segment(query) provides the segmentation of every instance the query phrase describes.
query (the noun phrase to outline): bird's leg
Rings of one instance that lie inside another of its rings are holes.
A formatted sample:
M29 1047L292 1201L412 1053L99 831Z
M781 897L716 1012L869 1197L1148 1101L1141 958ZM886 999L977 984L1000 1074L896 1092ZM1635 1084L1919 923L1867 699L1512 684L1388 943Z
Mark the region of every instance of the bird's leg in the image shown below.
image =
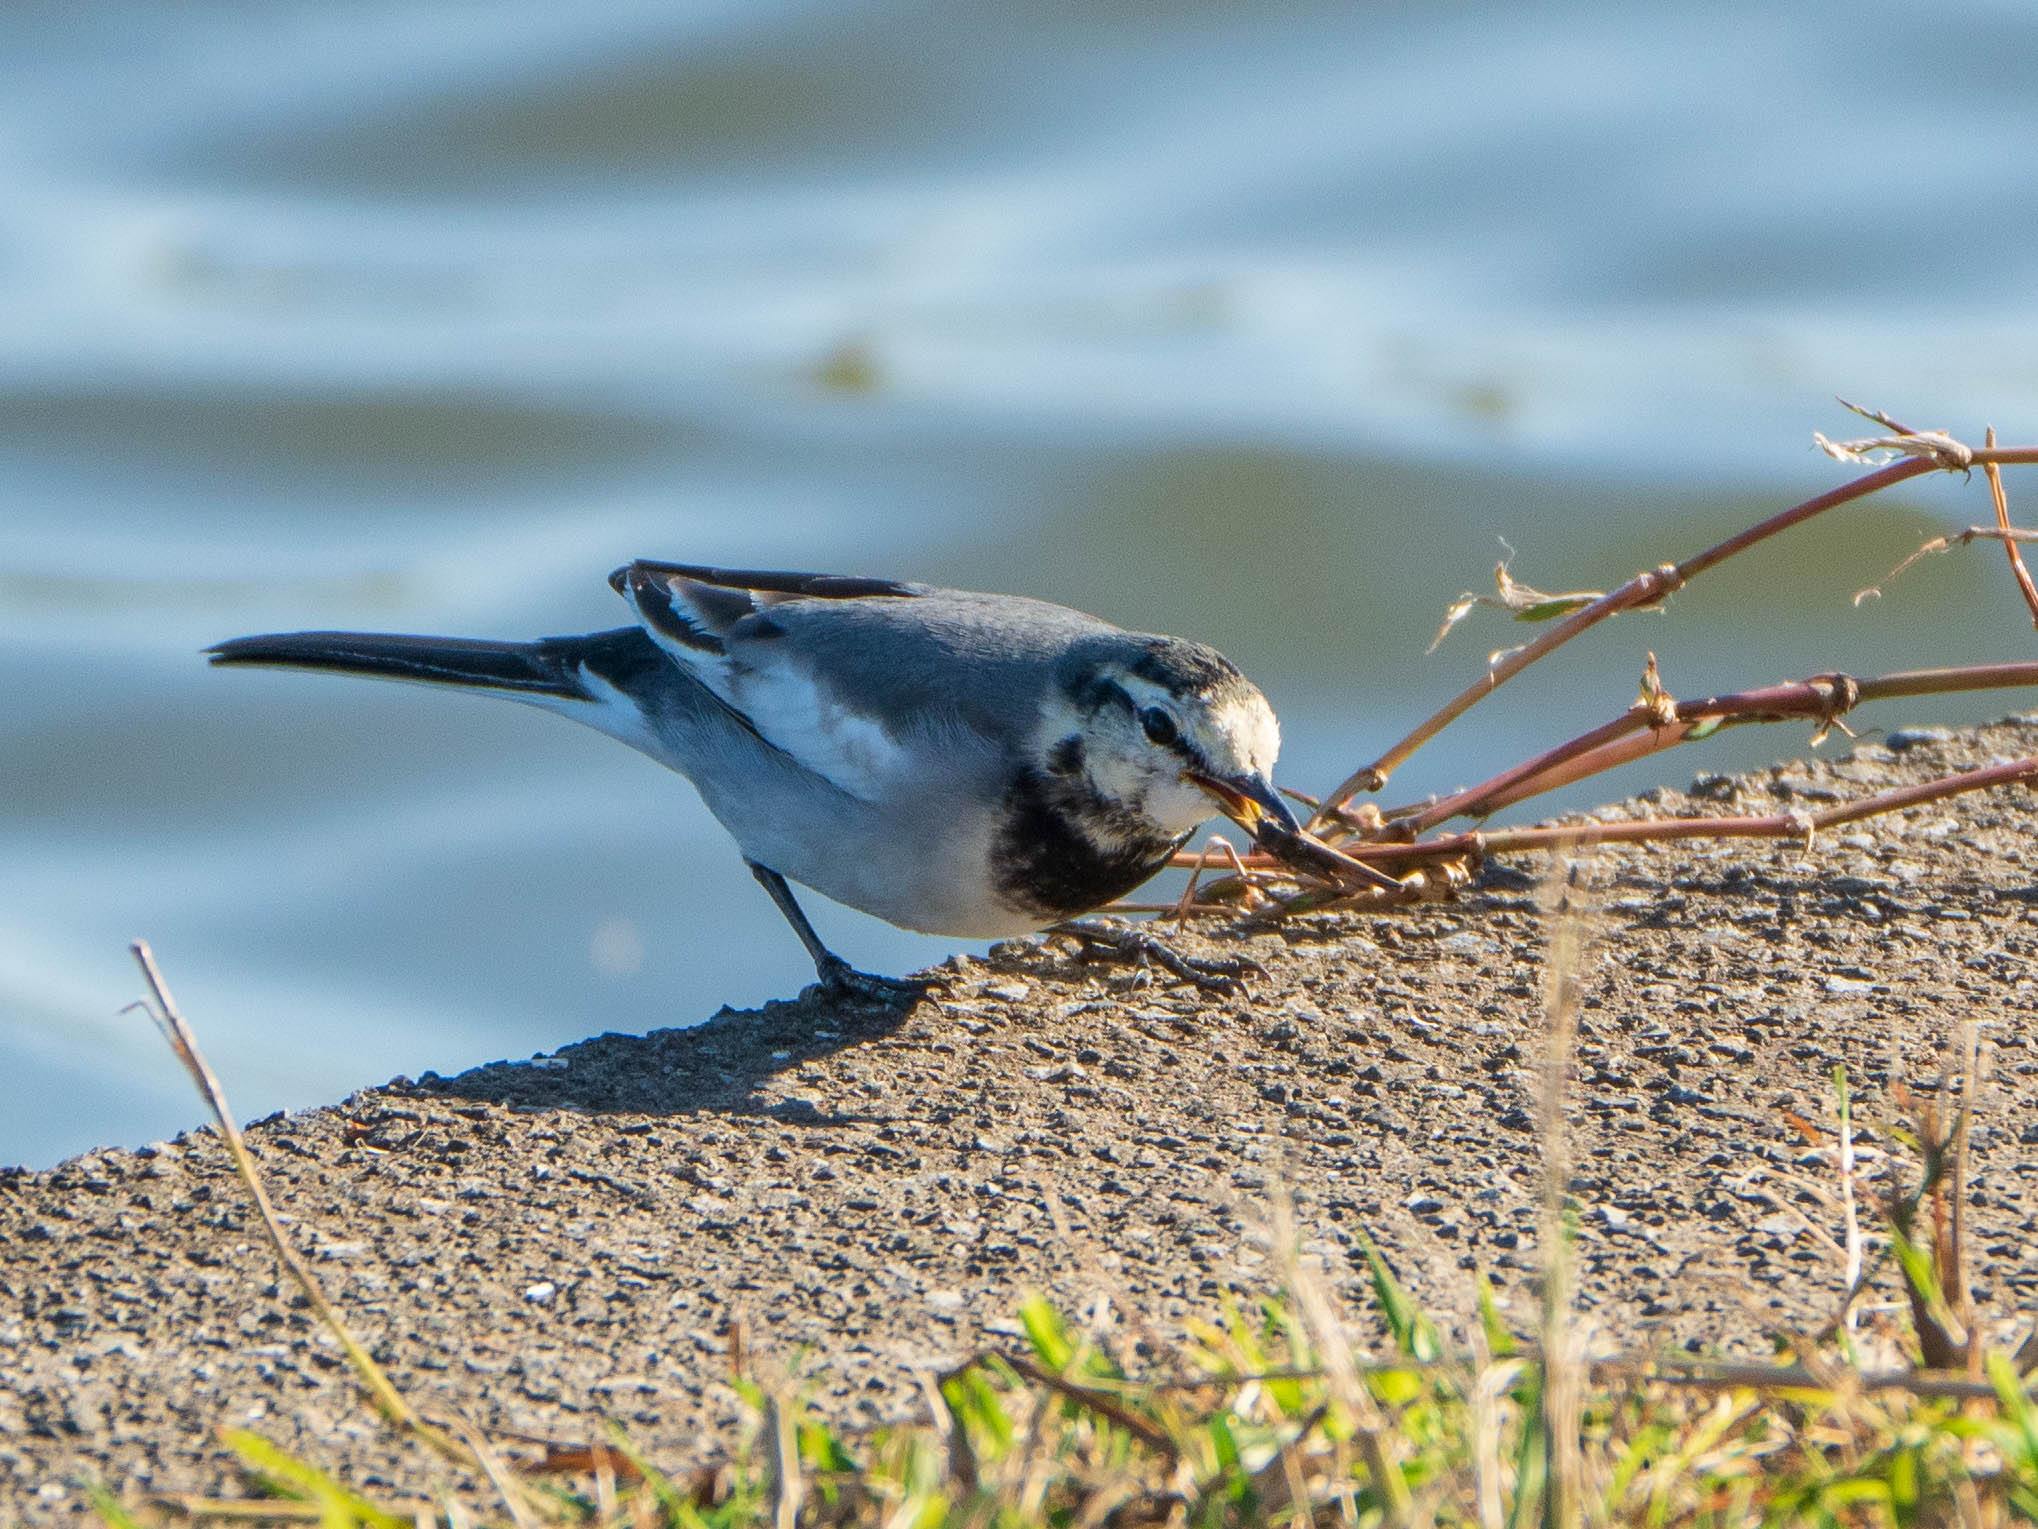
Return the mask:
M1094 952L1107 953L1110 958L1142 966L1158 966L1183 981L1213 994L1228 995L1241 991L1248 975L1266 976L1265 968L1247 957L1203 959L1185 957L1138 926L1123 927L1074 921L1052 926L1050 932L1071 935L1084 943L1083 958L1088 960Z
M925 998L932 984L924 981L892 978L858 971L826 948L799 906L784 876L766 866L746 860L749 869L793 928L813 960L822 986L838 995L855 997L906 1008Z

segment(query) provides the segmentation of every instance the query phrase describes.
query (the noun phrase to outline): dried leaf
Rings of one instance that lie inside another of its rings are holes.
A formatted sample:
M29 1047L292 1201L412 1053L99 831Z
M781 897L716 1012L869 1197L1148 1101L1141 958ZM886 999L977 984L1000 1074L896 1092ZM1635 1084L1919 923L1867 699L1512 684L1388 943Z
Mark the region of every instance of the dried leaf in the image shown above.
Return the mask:
M1640 685L1637 703L1648 715L1652 726L1662 728L1672 726L1678 721L1676 699L1662 686L1656 655L1649 652Z
M1906 457L1927 458L1948 471L1969 471L1973 467L1973 449L1940 430L1916 430L1902 424L1881 411L1865 408L1843 398L1838 400L1847 409L1891 430L1891 435L1835 442L1819 432L1814 432L1814 441L1821 451L1835 460L1871 466Z
M1482 605L1508 612L1518 622L1540 622L1568 615L1603 597L1602 591L1582 591L1548 595L1512 578L1507 562L1502 561L1495 569L1496 595L1490 596L1467 591L1452 603L1435 638L1427 651L1434 652L1455 625L1476 607Z

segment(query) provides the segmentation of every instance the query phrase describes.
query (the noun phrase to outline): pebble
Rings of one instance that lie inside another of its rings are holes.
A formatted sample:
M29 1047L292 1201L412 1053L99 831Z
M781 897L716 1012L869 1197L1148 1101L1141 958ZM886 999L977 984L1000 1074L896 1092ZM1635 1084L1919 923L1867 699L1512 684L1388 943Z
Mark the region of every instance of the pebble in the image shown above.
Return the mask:
M1884 741L1887 747L1893 751L1902 752L1918 746L1951 742L1954 735L1949 728L1935 726L1898 729L1887 734Z
M1498 943L1490 938L1470 932L1462 932L1447 936L1436 942L1438 950L1461 955L1489 955L1498 954L1501 948Z

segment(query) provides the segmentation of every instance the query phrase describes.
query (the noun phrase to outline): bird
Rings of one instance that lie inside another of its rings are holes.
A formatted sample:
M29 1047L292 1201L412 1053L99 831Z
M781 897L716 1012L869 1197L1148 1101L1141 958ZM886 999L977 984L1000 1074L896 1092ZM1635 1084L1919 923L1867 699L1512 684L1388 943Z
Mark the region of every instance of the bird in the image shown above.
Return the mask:
M689 779L804 946L827 993L868 1002L911 1006L930 983L861 972L823 945L788 882L912 931L992 940L1061 926L1126 894L1157 872L1201 824L1222 813L1278 855L1306 862L1315 847L1271 782L1281 731L1264 693L1210 645L1189 639L1130 631L1057 603L872 577L728 569L639 559L609 577L637 620L618 629L520 642L323 630L238 637L207 649L212 664L330 671L474 691L539 706L616 738ZM1220 988L1252 962L1187 962L1142 936L1073 926L1104 946L1160 958L1174 973Z

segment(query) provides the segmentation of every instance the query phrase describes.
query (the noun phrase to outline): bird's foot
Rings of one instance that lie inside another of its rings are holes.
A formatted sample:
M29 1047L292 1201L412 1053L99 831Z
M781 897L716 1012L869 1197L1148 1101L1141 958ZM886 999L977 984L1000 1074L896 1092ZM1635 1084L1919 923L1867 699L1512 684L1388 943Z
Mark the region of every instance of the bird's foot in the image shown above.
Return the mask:
M1082 942L1081 958L1087 960L1098 956L1127 963L1149 972L1156 966L1180 980L1215 995L1230 996L1243 990L1248 976L1267 976L1265 969L1251 958L1233 957L1210 959L1186 957L1142 929L1071 922L1057 927L1055 932L1069 934Z
M894 978L859 971L832 954L817 964L821 987L828 996L855 1002L874 1003L907 1010L926 998L936 983L925 979Z

